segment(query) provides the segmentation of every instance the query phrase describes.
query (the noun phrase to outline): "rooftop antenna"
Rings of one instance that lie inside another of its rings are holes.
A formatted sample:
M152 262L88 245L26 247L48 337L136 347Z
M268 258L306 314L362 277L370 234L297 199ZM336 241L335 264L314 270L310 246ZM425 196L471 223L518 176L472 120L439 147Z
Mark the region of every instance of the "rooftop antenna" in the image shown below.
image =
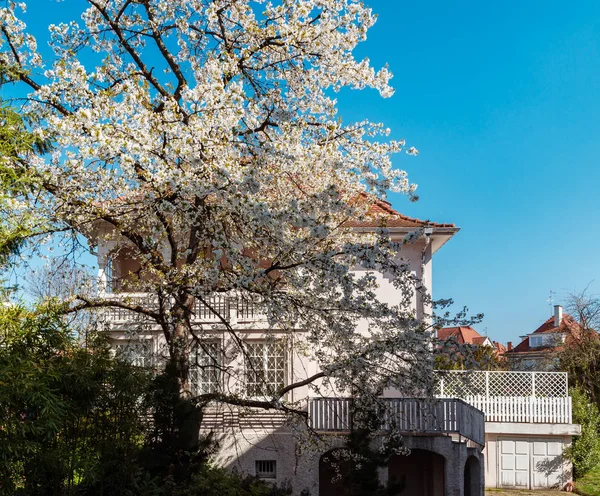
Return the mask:
M549 293L549 297L547 301L552 311L553 305L553 297L556 293L552 290L550 290Z

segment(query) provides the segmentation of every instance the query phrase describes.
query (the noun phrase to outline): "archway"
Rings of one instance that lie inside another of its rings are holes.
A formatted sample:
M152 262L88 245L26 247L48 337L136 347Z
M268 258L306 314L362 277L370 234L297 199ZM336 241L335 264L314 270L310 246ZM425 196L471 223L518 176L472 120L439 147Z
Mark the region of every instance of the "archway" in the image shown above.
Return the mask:
M338 449L334 449L327 452L320 457L319 464L319 496L350 496L350 488L348 484L348 474L351 469L351 461L343 458L343 451Z
M464 496L482 496L482 482L480 476L480 469L481 471L480 460L474 456L469 456L465 464L464 473Z
M395 455L391 457L388 466L388 478L389 494L393 496L410 496L414 495L427 496L444 496L445 489L444 470L445 461L444 457L436 453L427 450L415 449L408 455Z

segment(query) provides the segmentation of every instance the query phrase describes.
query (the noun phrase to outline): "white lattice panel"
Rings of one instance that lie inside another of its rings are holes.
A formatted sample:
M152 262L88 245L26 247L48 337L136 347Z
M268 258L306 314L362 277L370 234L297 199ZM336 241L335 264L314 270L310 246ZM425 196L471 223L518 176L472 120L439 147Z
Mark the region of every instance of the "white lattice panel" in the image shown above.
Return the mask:
M503 396L568 397L567 374L562 372L475 371L436 371L436 396L464 398L470 396Z

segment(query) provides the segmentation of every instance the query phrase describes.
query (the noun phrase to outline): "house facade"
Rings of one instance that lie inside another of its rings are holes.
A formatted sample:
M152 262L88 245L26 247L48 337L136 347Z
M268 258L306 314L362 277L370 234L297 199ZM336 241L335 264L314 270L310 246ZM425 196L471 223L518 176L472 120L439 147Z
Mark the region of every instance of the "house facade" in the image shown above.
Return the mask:
M219 404L206 408L202 426L203 431L211 431L218 444L215 462L222 466L279 483L292 481L294 495L345 495L344 481L337 479L328 460L353 428L352 400L347 393L307 384L288 391L286 400L306 413L306 421L291 422L278 411L236 407ZM394 454L386 467L381 467L378 476L383 484L392 483L396 495L451 496L483 496L483 472L484 418L481 411L459 398L407 398L390 389L384 393L380 433L375 442L381 444L392 428L403 435L403 446L410 449L410 454ZM192 359L190 383L194 394L207 393L221 390L254 397L290 384L299 382L319 372L305 337L306 330L299 329L280 337L271 333L265 315L241 294L216 294L201 302L195 302L192 321L203 333L203 348L195 350ZM373 219L349 224L357 232L372 232L381 225L382 215L393 239L400 240L418 228L423 233L415 242L405 245L397 261L409 264L413 275L431 292L432 280L432 256L459 230L451 224L437 224L406 217L393 210L387 202L376 202ZM115 349L131 362L141 366L155 366L164 352L165 343L161 331L145 316L118 306L108 307L102 312ZM139 271L139 263L124 250L118 237L105 236L108 226L99 226L95 237L98 241L99 291L104 298L152 307L156 296L131 292L131 277ZM377 274L379 300L394 304L403 297L386 274ZM417 291L412 296L412 308L418 319L425 319L431 310L427 301ZM232 328L244 344L245 354L229 353ZM364 331L368 333L368 322L364 322ZM216 359L221 367L213 367Z

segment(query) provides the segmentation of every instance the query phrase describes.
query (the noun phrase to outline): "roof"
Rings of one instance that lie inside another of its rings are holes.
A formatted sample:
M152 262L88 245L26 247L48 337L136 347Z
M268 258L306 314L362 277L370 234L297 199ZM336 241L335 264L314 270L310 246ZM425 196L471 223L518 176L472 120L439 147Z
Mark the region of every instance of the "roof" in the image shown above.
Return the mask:
M389 202L380 199L376 199L371 205L367 214L364 219L353 219L344 224L349 227L364 228L375 228L379 227L394 228L416 228L423 227L446 228L457 228L453 223L438 223L406 216L394 210Z
M557 328L554 324L554 317L551 317L535 330L533 334L544 333L568 333L579 332L581 328L578 322L574 318L567 314L564 314L561 321L559 326Z
M506 352L507 351L507 347L503 344L499 342L495 341L493 341L493 344L498 354L502 354Z
M564 314L558 327L554 325L554 317L552 316L536 329L532 334L567 334L567 337L572 336L578 336L581 331L581 326L574 318L567 314ZM550 353L560 351L565 348L562 344L558 345L537 346L532 349L529 344L529 336L527 336L516 346L512 350L508 350L506 354L525 353Z
M460 344L473 344L480 345L484 343L487 337L482 336L474 329L470 326L459 326L457 327L452 327L442 328L437 331L437 336L439 339L446 340L451 338L456 340Z

